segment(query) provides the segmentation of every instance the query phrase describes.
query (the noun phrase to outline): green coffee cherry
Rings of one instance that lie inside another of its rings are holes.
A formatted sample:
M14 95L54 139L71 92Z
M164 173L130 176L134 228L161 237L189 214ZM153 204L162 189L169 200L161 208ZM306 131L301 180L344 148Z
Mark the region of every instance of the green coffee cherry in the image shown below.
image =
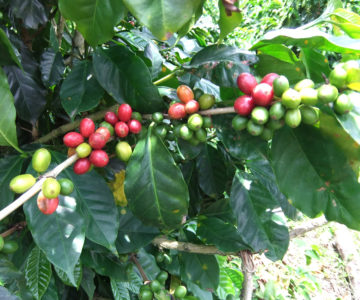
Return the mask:
M206 142L207 138L207 133L205 129L201 128L195 132L195 135L198 141L199 140L201 142Z
M114 134L114 127L109 123L105 121L104 121L99 124L99 128L102 127L104 127L108 129L109 131L111 136L115 135Z
M272 129L265 127L264 128L261 134L260 135L261 138L267 141L272 139L273 135L273 131L274 132Z
M61 187L58 181L54 178L47 178L43 183L42 187L42 191L45 197L49 199L52 199L57 197L60 193Z
M163 114L159 112L156 112L152 114L152 119L155 123L159 124L162 123L162 122L164 118L163 119Z
M268 120L269 116L269 112L268 111L265 107L258 106L254 108L251 113L251 118L254 123L261 125L265 124Z
M291 88L287 90L282 94L282 103L286 108L290 109L294 109L298 107L301 102L301 96L299 92L294 89L291 89Z
M89 156L92 151L92 150L91 146L87 143L83 143L76 147L76 152L79 157L80 158L84 158Z
M184 125L181 125L179 132L181 138L188 141L189 140L191 139L193 135L193 131L189 129L189 128L186 124L182 124Z
M164 139L165 138L167 134L167 130L165 126L166 125L160 125L156 126L154 130L156 135L160 137L162 139Z
M45 172L48 168L51 162L51 156L50 152L46 149L45 148L44 148L37 149L32 158L32 166L34 170L40 173L43 172Z
M262 133L263 129L263 125L260 125L255 123L251 120L249 120L247 124L247 129L250 134L254 136L258 136Z
M330 72L329 79L330 84L331 84L340 89L346 88L347 78L347 72L344 68L340 66L341 67L336 67Z
M332 85L328 84L323 84L318 90L318 99L323 103L328 103L333 102L337 99L338 95L338 91L336 87Z
M334 106L334 110L339 114L344 114L348 113L352 110L353 106L353 104L349 96L345 94L340 94L338 98L336 100Z
M300 125L301 121L301 114L300 110L296 108L297 109L293 109L287 110L287 111L285 115L285 122L289 127L294 128L298 127Z
M247 126L248 119L239 115L236 115L232 120L232 126L235 130L240 131L246 128Z
M189 118L187 123L189 128L194 131L196 131L200 129L203 125L203 119L201 115L199 114L192 114Z
M311 106L305 106L305 105L300 107L301 117L301 121L306 124L311 125L315 124L319 119L319 114L316 108L315 108Z
M300 91L301 100L301 104L302 103L306 105L316 105L318 101L318 91L312 88L305 88Z
M24 193L26 191L30 188L35 184L36 180L31 174L23 174L15 177L11 180L9 186L12 191L18 194Z
M60 190L60 194L63 195L69 195L73 192L74 188L74 184L73 183L70 179L64 178L58 180L59 183L61 188Z
M203 128L211 128L212 126L212 122L211 117L203 117Z
M19 247L17 242L13 240L8 240L10 241L5 241L3 247L1 251L2 253L9 254L13 253L17 251Z
M187 290L185 286L179 285L175 290L174 294L176 298L180 298L180 299L185 297L187 293Z
M311 79L304 79L300 81L294 86L294 89L299 92L303 89L306 88L314 88L315 84L314 83Z
M275 96L280 97L281 97L284 92L289 89L289 82L287 78L285 76L281 75L273 81L273 88Z
M131 119L138 120L140 122L142 122L142 115L138 112L132 112L131 117Z
M270 118L274 120L280 120L285 114L285 108L280 102L276 102L270 107L269 114Z
M265 125L269 128L273 130L277 130L283 127L285 123L284 120L285 119L276 120L270 119L268 123Z
M115 149L117 157L122 161L125 162L127 162L130 158L132 154L132 149L130 145L126 142L125 141L121 141L119 142L118 142Z

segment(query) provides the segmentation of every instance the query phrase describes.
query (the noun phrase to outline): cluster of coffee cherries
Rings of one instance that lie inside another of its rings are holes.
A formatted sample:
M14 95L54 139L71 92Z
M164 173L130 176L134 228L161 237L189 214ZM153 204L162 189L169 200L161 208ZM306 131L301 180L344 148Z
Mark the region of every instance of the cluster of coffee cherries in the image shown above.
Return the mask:
M353 62L337 65L330 73L329 83L323 84L315 88L315 83L310 79L304 79L298 82L292 87L290 87L289 81L285 76L274 73L270 73L263 77L259 84L255 77L249 73L241 73L237 79L237 83L240 90L245 94L236 99L234 106L235 111L238 115L233 118L232 125L235 130L242 130L246 129L252 135L261 137L266 140L271 140L274 131L280 128L285 124L292 128L296 128L302 123L312 125L318 122L319 118L319 110L315 105L322 104L326 104L333 108L336 113L341 114L346 114L352 110L354 101L359 98L359 94L353 91L346 90L347 78L349 70L353 70L354 66Z
M201 142L205 142L207 138L207 133L206 129L212 127L212 123L211 118L207 116L203 116L198 113L199 110L206 110L211 108L215 102L215 96L208 94L204 94L199 97L198 101L195 99L194 94L191 88L185 85L180 85L177 89L177 96L181 102L172 102L168 110L169 117L172 121L172 131L175 137L180 138L187 141L191 144L196 146ZM160 113L155 113L152 118L155 123L161 122L163 117ZM157 131L157 127L156 129L157 133L161 135L161 130ZM179 121L181 120L185 120L187 117L186 123Z
M107 112L104 117L105 121L101 122L97 130L94 121L89 118L83 118L80 123L79 128L79 132L69 132L64 136L63 141L66 146L69 147L69 154L77 153L79 158L75 163L73 167L74 172L80 175L89 171L92 166L99 167L105 167L109 161L109 157L105 150L102 149L115 133L118 138L126 138L131 133L136 134L140 133L142 126L138 119L140 114L136 113L133 113L131 106L128 104L121 104L118 109L117 114L111 111ZM128 161L132 153L131 146L125 141L119 141L115 148L118 158L124 161ZM87 138L87 142L84 140Z

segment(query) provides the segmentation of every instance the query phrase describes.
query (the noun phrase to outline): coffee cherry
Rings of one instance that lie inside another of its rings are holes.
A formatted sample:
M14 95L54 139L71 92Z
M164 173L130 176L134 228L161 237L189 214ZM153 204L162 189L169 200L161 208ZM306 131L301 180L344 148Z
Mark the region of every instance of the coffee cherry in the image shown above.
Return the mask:
M80 134L85 138L89 137L93 132L94 134L95 128L95 124L92 120L88 118L83 118L85 119L82 119L79 126Z
M13 253L17 251L19 247L17 242L13 240L9 240L11 241L6 241L5 240L4 245L1 251L2 253L9 254Z
M269 113L267 109L263 107L256 107L252 110L251 117L252 121L257 124L261 125L265 124L268 120L269 116Z
M284 76L281 75L273 81L273 88L275 96L280 97L281 97L284 92L289 89L289 83L288 79Z
M190 116L187 123L189 128L192 130L196 131L200 129L203 125L203 119L201 115L199 114L194 114Z
M127 136L129 132L129 128L127 124L124 122L120 121L115 124L115 132L118 137L122 138Z
M59 203L59 199L58 197L47 199L41 191L38 195L37 200L37 205L39 209L43 214L48 215L49 215L55 212L57 208Z
M345 94L340 94L336 100L334 106L334 110L339 114L344 114L348 113L352 110L353 106L353 104L349 96Z
M286 114L285 115L285 122L289 127L294 128L298 127L300 125L301 121L301 114L300 110L296 108L297 109L291 109L287 110Z
M57 198L60 193L61 187L58 181L54 178L46 178L42 185L42 191L45 197L50 199L53 198Z
M300 81L294 86L294 89L299 92L303 89L306 88L314 88L315 84L314 83L311 79L304 79Z
M232 126L235 130L240 131L246 128L247 126L248 119L243 117L239 115L236 115L232 120Z
M278 79L279 75L275 73L270 73L266 75L265 75L261 81L260 83L266 83L270 85L271 86L273 86L273 82L277 77Z
M94 132L99 133L105 137L105 143L110 139L111 135L111 134L108 128L104 127L100 127Z
M180 85L177 89L177 95L181 102L185 103L189 102L189 101L194 99L194 94L191 88L185 85Z
M36 180L31 174L23 174L15 177L11 180L9 186L12 191L18 194L24 193L26 191L30 188L35 184Z
M212 128L212 122L211 117L209 117L205 116L204 118L203 116L203 128Z
M191 100L185 104L185 110L187 114L191 114L196 113L199 109L200 107L199 102L198 102L195 100Z
M61 187L60 192L61 195L69 195L73 192L74 188L74 184L73 183L70 179L64 178L60 179L58 181Z
M91 134L89 138L89 142L90 146L94 149L99 149L103 148L106 144L106 137L103 135L97 132Z
M319 119L319 114L316 110L316 109L310 106L308 106L304 105L300 107L301 117L301 121L306 124L311 125L315 124Z
M87 143L82 143L76 148L76 152L79 158L84 158L90 155L90 154L92 150L91 146Z
M215 103L215 99L214 95L208 94L204 94L202 95L201 95L198 101L199 103L200 109L203 110L210 109Z
M243 95L236 99L234 106L235 112L242 116L246 116L250 114L255 105L254 99L250 96L246 95Z
M63 142L65 145L66 146L71 148L75 148L79 145L84 142L84 138L80 133L74 132L70 132L66 134L65 135L63 138Z
M297 108L300 105L301 101L301 96L299 92L291 88L287 90L282 94L282 99L281 101L282 103L286 108L293 109Z
M50 152L46 149L45 148L41 148L37 150L36 151L32 157L32 166L34 170L40 173L46 171L48 168L51 162L51 156Z
M237 79L237 84L239 88L243 93L250 96L257 83L256 79L252 74L244 72L239 75Z
M266 124L268 128L272 129L273 130L277 130L283 127L285 123L283 119L278 120L270 119L268 123Z
M318 90L318 99L323 103L328 103L333 102L337 99L338 95L338 91L336 87L332 85L328 84L323 84Z
M96 167L104 167L108 164L109 160L109 158L106 152L102 150L93 150L91 154L89 160L90 158L90 162Z
M118 109L118 117L120 121L124 122L128 122L131 118L132 113L132 109L130 105L125 103L126 104L121 104Z
M165 126L163 125L160 125L156 126L154 130L155 134L161 138L162 139L164 139L165 138L167 134L167 130Z
M156 112L152 114L152 120L156 123L158 124L162 123L163 119L164 119L163 114L159 112Z
M155 293L159 292L161 290L162 286L158 280L153 280L150 284L151 290Z
M266 83L261 83L256 86L255 87L252 92L252 96L256 105L263 106L269 106L272 100L274 95L272 86Z
M179 285L175 290L174 294L176 298L184 298L186 296L187 292L187 290L185 286Z
M260 136L263 139L267 141L271 140L273 136L273 130L269 128L265 127L264 128Z
M130 158L132 154L132 149L130 145L126 142L122 141L120 142L118 142L115 149L117 157L122 161L127 162Z
M164 263L168 265L170 265L172 262L172 257L169 255L165 253L164 254Z
M251 120L250 119L247 123L247 129L250 134L254 136L259 136L262 132L264 127L261 125L255 123Z
M132 133L137 134L141 132L142 127L141 123L137 120L130 120L128 123L129 131Z
M110 133L111 136L113 136L115 131L114 132L114 127L109 123L104 121L99 124L99 128L104 127L108 129Z
M144 290L140 292L139 296L139 300L152 300L153 298L153 294L151 290Z
M168 113L170 118L173 119L181 119L185 117L186 115L185 105L181 103L173 103L169 108Z
M301 99L301 103L305 104L306 105L316 105L318 101L318 91L313 88L303 88L300 92Z
M115 112L110 111L105 113L105 118L104 116L105 121L112 125L115 125L118 120L118 118Z
M89 170L91 166L90 160L87 158L81 158L77 160L74 165L73 168L74 173L78 174L79 175L83 174L89 171Z
M201 142L206 142L207 138L207 134L205 129L200 128L200 129L195 132L195 135L196 139L200 141Z
M340 89L342 89L346 87L347 79L347 71L342 67L335 67L334 70L331 71L329 77L329 83Z
M285 109L283 105L279 102L277 102L272 105L269 111L270 118L274 120L278 120L282 118L285 114Z
M185 140L189 140L191 139L193 135L193 131L189 129L189 128L186 124L182 124L184 125L181 125L180 130L180 137Z
M161 271L156 277L157 280L164 285L166 281L168 278L168 273L164 271Z
M138 120L140 122L142 122L142 117L140 113L138 112L133 112L131 116L131 119Z

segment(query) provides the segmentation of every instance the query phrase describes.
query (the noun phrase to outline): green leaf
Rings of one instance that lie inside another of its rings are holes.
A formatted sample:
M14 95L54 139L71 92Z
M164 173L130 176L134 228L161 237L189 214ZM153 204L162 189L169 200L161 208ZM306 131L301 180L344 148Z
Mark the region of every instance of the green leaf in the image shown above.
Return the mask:
M278 59L291 64L295 64L295 63L299 62L299 60L294 52L289 48L283 45L279 44L268 44L270 45L265 45L260 48L257 52L258 55L262 54L272 56Z
M113 295L115 300L131 300L130 295L126 285L126 282L116 280L111 278L110 280L111 288Z
M19 298L15 295L11 294L5 287L1 286L0 287L0 299L5 300L20 300L20 298Z
M94 283L95 274L91 269L84 267L83 268L83 274L81 283L81 287L82 287L90 299L92 299L95 291L96 287Z
M74 282L75 283L72 282L64 271L56 267L57 266L54 267L57 274L61 280L65 285L72 286L79 288L80 284L82 280L82 266L80 262L80 260L75 266L73 274Z
M243 241L252 248L254 252L266 251L265 255L270 259L274 261L283 257L288 247L289 239L289 235L287 227L282 224L277 216L272 211L273 208L277 207L278 203L272 199L268 190L250 174L238 172L234 177L230 197L230 204L237 218L237 227L242 236Z
M98 48L93 55L93 65L95 75L100 84L117 102L122 103L126 102L130 104L134 110L141 112L151 112L160 111L164 105L157 88L152 82L149 70L143 61L126 47L118 45L107 49L102 49Z
M198 20L202 15L203 11L203 6L206 0L201 0L200 5L199 3L198 7L195 12L192 16L191 19L178 30L178 35L177 40L179 40L183 37L191 30Z
M125 214L120 213L120 218L119 231L116 242L116 247L119 254L124 253L128 253L133 252L145 246L151 242L160 232L155 228L150 226L146 226L130 212L128 209Z
M64 74L65 67L62 56L60 52L56 52L56 53L50 48L44 52L41 56L41 61L40 66L42 78L42 82L43 82L45 86L49 87L58 83L62 78L63 72Z
M219 285L216 291L217 296L221 299L226 299L227 294L231 294L235 296L236 292L235 286L231 278L226 271L226 269L230 269L231 268L220 267ZM241 274L242 275L243 274L239 272L239 274Z
M87 111L97 106L104 93L104 91L101 87L98 82L94 77L92 67L92 62L84 60L77 63L65 79L61 86L60 94L61 102L62 106L70 117L73 118L80 112Z
M213 296L212 292L207 290L202 289L196 284L191 281L186 282L187 288L195 297L191 296L187 296L183 299L186 300L196 300L201 299L212 300L214 299Z
M49 283L48 287L42 298L42 300L59 300L58 289L55 282L54 276L52 276ZM24 298L23 300L25 300Z
M9 285L10 284L16 280L22 277L22 272L19 271L13 263L4 256L0 256L0 282L3 284Z
M151 66L150 70L152 79L156 78L162 70L162 67L163 59L159 51L159 49L151 40L146 46L144 50L144 56L150 60L151 62Z
M160 269L157 264L155 258L152 254L147 253L144 248L142 248L138 251L137 256L138 260L149 280L155 280L157 275L160 271Z
M333 220L344 224L351 228L356 229L360 229L360 204L356 199L360 192L360 185L345 156L334 143L334 142L322 135L319 129L309 126L302 126L296 130L292 130L285 128L280 131L274 136L272 146L272 163L280 189L289 199L292 204L310 217L314 217L323 212L328 220Z
M180 170L176 165L171 155L166 147L158 136L152 133L153 128L151 125L145 137L138 142L127 166L125 185L125 192L130 208L136 217L140 219L145 224L168 229L172 229L180 226L184 217L187 213L189 198L188 189Z
M88 43L93 46L106 42L112 38L115 27L125 15L126 10L122 1L118 0L105 0L101 1L93 0L59 0L59 7L61 12L64 17L73 21L76 22L78 30L80 31Z
M334 21L333 25L336 25L348 35L352 38L356 39L360 38L359 30L360 32L360 16L357 14L349 10L346 10L342 8L337 8L330 16L331 20Z
M242 13L240 12L231 12L231 15L227 15L225 8L223 4L222 0L219 0L220 19L219 22L220 32L219 41L221 41L238 26L241 24L243 18L242 17Z
M16 17L21 19L23 24L28 28L34 29L38 29L39 25L44 24L48 21L47 13L43 4L38 0L14 0L10 2L10 7L11 11Z
M179 255L181 270L181 279L186 282L192 282L197 284L203 289L217 289L219 282L219 266L215 256L209 255L186 253L184 252Z
M129 10L141 23L148 27L154 36L161 40L166 40L171 37L171 35L181 29L191 18L195 13L202 2L202 0L184 0L180 1L178 0L170 2L162 0L123 0Z
M0 92L1 96L0 105L0 111L2 112L2 116L0 122L0 146L11 146L18 150L18 143L17 139L15 119L16 119L16 113L14 105L14 99L12 94L9 88L9 85L4 71L0 67Z
M0 207L1 209L5 207L13 201L14 197L14 193L10 190L9 185L11 179L20 174L24 160L20 155L16 156L9 156L4 158L0 160L0 192L1 196L0 203Z
M33 249L28 257L25 269L25 276L27 284L33 296L37 299L41 299L47 288L49 284L52 273L51 269L51 265L42 251L37 247L33 248Z
M105 181L103 177L94 171L84 174L80 176L74 173L72 169L66 168L57 178L67 178L73 181L75 189L70 198L77 203L83 220L85 221L86 237L94 242L99 244L107 248L112 251L115 251L115 242L118 232L119 222L118 211L116 208L112 192ZM53 161L59 164L66 159L66 156L56 152L52 152Z
M209 217L198 221L196 233L201 239L204 243L209 244L215 245L219 250L226 252L237 252L248 248L246 244L242 240L240 232L237 231L236 227L232 224L215 217Z
M306 71L307 77L312 79L315 83L324 83L324 79L323 75L327 76L328 77L330 73L331 70L329 66L329 63L326 57L317 51L312 49L304 48L301 50L301 54L300 56L305 67Z
M356 40L349 37L343 36L338 37L330 35L321 31L317 29L310 29L306 30L298 29L279 29L281 30L272 31L265 34L262 39L252 46L251 50L260 49L262 46L270 44L283 44L289 46L297 46L301 48L307 48L342 53L348 53L349 51L353 52L358 53L360 52L360 45Z
M13 45L12 45L3 29L1 27L0 30L0 53L2 53L0 60L0 66L5 65L15 65L15 64L20 68L22 68L21 64L18 58L15 53Z

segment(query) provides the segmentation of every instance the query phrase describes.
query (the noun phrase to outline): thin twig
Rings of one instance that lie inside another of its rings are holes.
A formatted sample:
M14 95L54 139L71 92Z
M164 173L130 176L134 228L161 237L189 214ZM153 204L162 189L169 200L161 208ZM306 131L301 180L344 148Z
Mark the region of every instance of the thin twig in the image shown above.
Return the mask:
M1 236L4 238L11 235L12 234L17 231L19 231L23 229L26 225L26 221L21 221L23 222L20 222L14 225L14 226L2 233L0 235Z
M139 271L143 279L144 283L148 282L149 280L143 269L140 264L135 255L135 254L132 253L130 256L130 260L132 260L135 264Z

